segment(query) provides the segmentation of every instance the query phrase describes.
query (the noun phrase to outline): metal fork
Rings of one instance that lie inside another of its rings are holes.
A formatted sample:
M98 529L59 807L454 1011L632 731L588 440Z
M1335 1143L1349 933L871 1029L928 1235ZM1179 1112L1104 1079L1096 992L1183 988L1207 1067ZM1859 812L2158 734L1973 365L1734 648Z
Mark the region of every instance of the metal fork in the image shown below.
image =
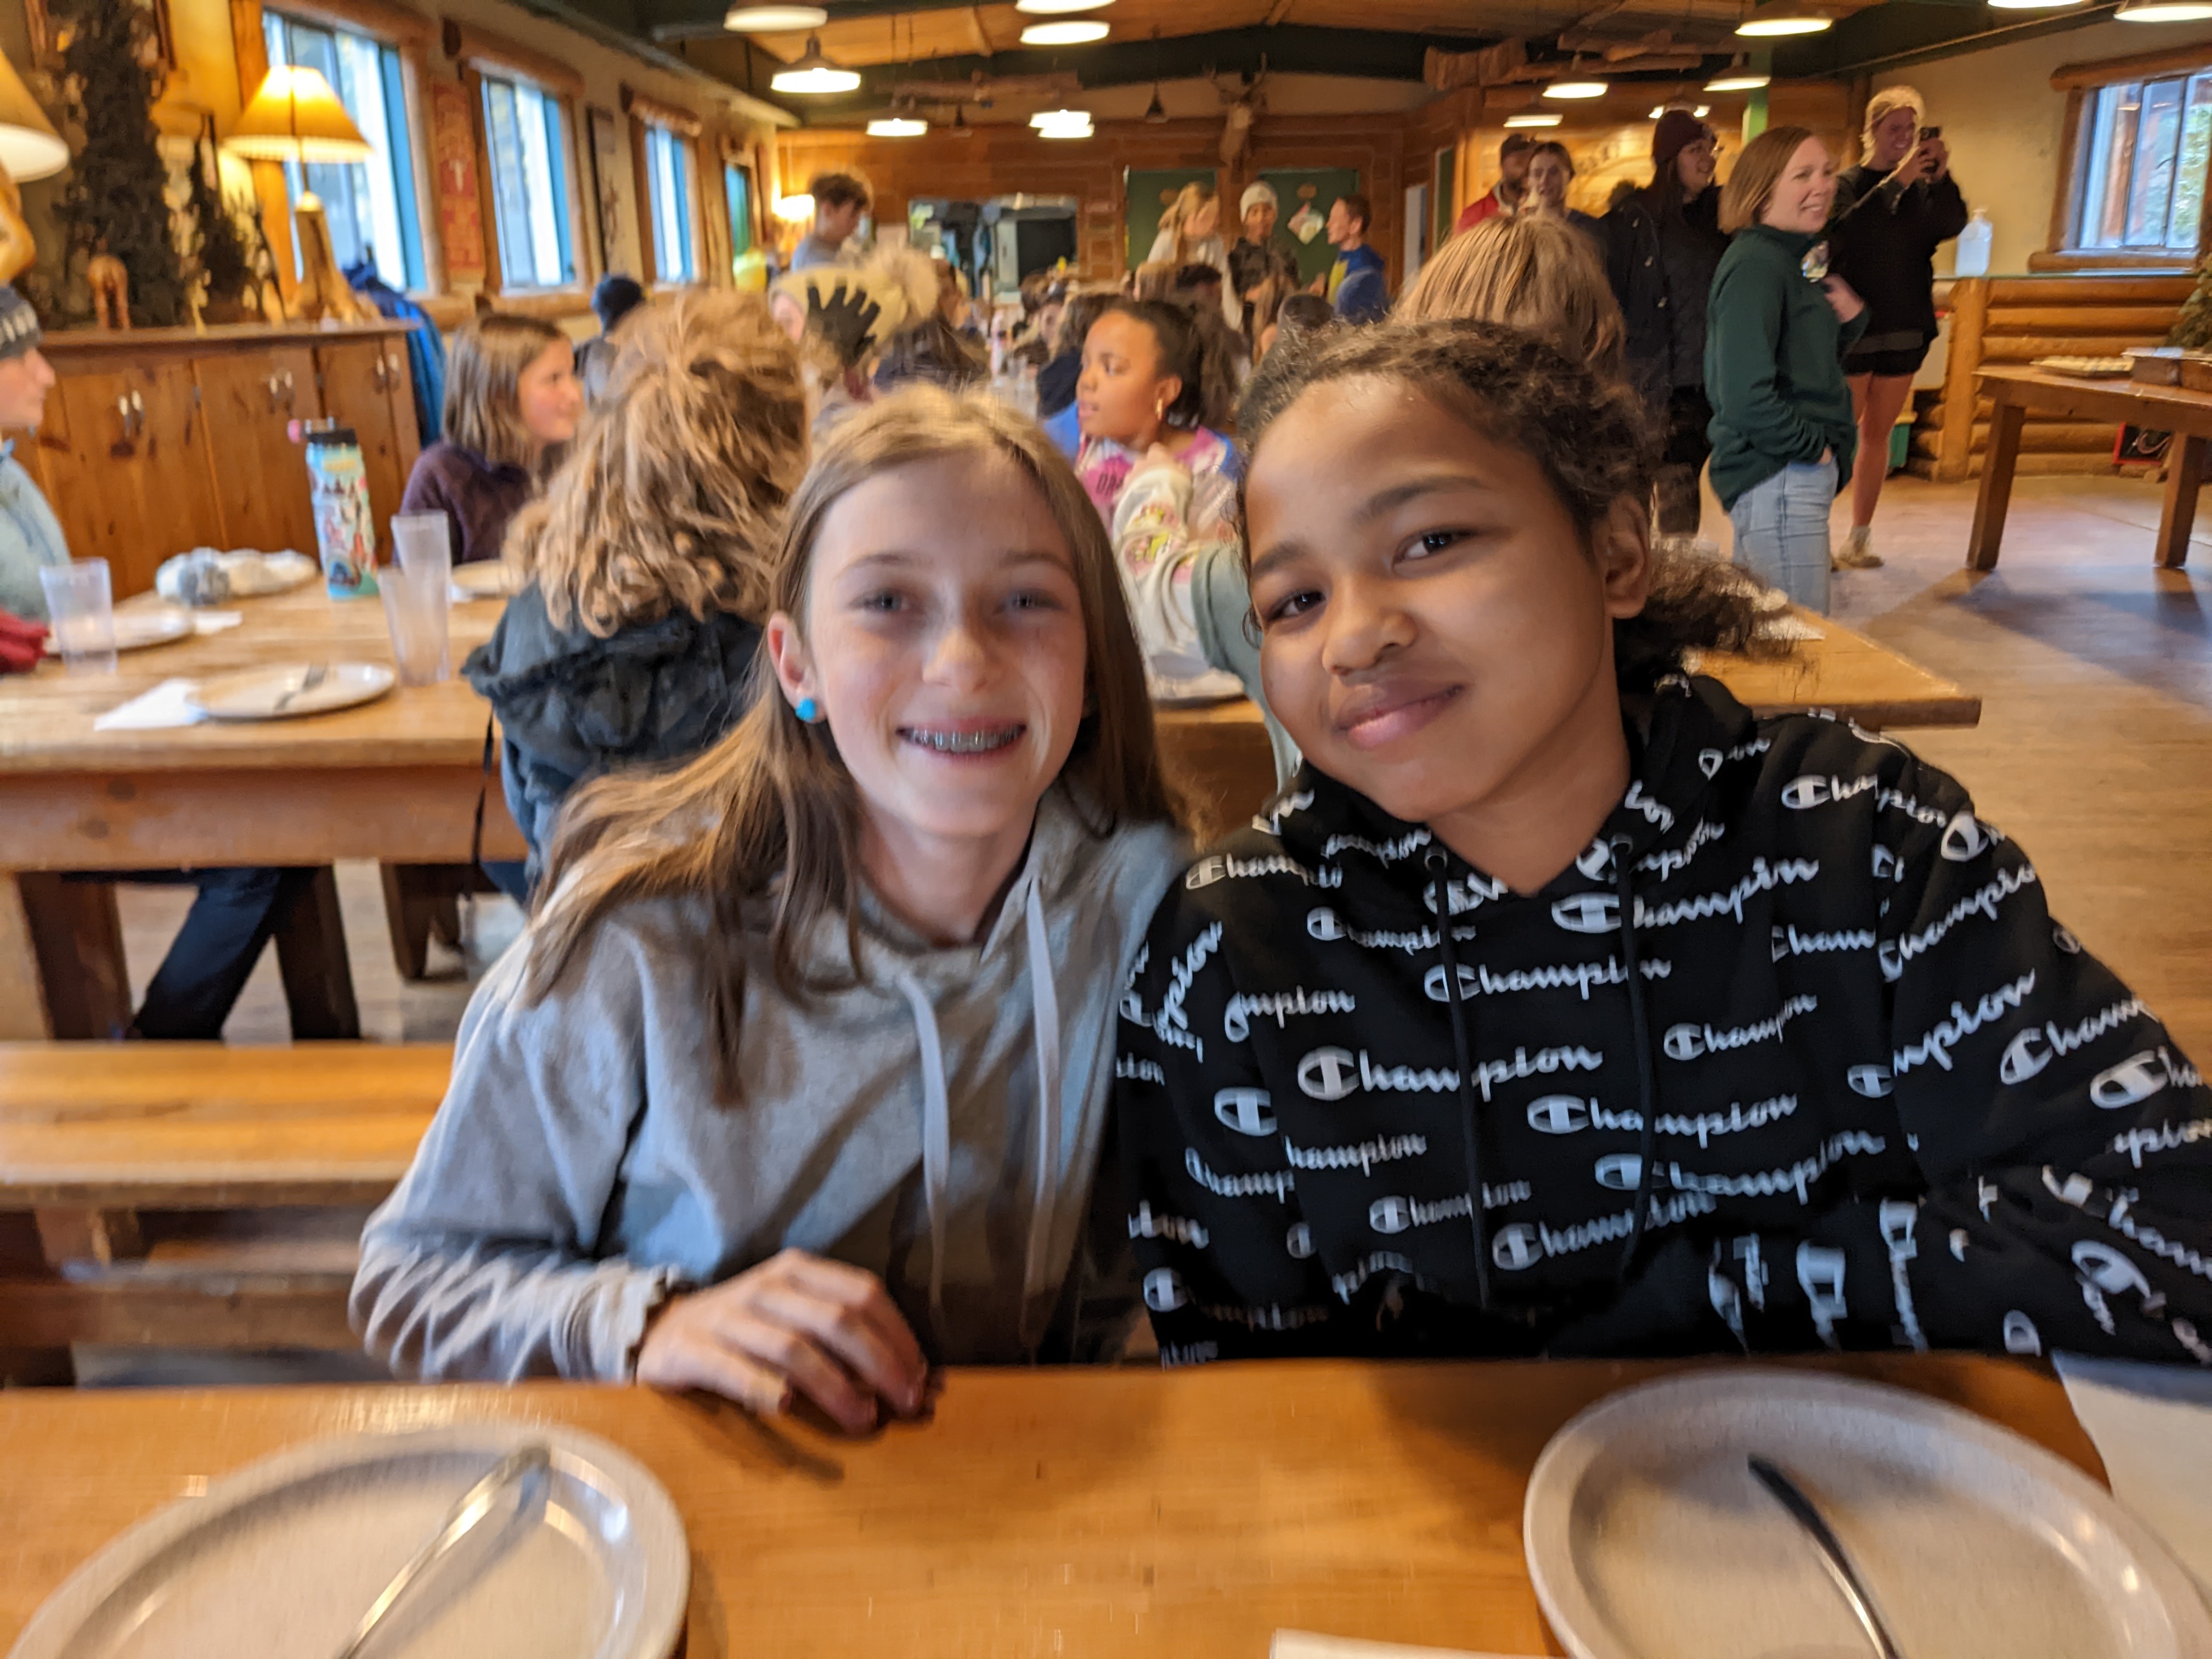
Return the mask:
M1815 1543L1826 1569L1850 1607L1880 1659L1903 1659L1899 1650L1840 1541L1810 1498L1791 1478L1771 1461L1754 1454L1746 1459L1750 1471Z
M328 665L318 663L310 665L300 684L281 695L272 706L272 712L283 712L295 698L318 688L326 681L330 671Z

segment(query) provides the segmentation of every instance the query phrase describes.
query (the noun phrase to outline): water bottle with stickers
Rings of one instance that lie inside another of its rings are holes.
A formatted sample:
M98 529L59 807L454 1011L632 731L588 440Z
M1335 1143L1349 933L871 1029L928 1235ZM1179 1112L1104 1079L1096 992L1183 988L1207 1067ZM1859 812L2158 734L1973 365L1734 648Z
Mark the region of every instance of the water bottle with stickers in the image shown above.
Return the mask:
M336 599L375 595L379 592L375 574L375 538L362 453L354 430L332 425L306 434L306 450L319 551L328 593Z

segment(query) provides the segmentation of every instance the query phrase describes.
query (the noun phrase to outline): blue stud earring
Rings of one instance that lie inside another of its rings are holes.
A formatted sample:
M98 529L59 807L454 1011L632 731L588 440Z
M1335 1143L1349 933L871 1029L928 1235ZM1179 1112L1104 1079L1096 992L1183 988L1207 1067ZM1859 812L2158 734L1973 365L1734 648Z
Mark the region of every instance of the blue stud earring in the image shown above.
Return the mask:
M797 703L795 711L802 722L811 724L819 721L823 716L817 701L811 696L803 698Z

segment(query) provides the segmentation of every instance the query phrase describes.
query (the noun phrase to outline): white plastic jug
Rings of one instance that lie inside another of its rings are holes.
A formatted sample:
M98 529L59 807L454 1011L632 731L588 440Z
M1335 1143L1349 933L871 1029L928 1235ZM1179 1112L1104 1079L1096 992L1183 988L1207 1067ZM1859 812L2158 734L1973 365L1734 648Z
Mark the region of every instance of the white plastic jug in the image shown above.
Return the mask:
M1973 208L1969 224L1963 228L1957 238L1954 257L1954 274L1960 277L1986 276L1989 270L1994 231L1984 208Z

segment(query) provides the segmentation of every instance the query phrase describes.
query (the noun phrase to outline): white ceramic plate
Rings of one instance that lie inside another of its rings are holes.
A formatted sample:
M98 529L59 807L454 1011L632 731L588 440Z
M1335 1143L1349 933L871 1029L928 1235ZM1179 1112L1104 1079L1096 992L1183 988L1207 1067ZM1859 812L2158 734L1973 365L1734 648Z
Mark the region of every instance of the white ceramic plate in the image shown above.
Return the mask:
M160 1511L123 1534L64 1583L25 1629L10 1659L237 1659L245 1655L329 1656L339 1650L393 1574L438 1528L454 1502L507 1453L532 1440L550 1443L554 1455L542 1513L497 1510L395 1613L372 1647L411 1659L668 1659L682 1632L689 1589L689 1545L666 1491L633 1459L597 1437L550 1425L488 1423L425 1431L312 1442L251 1466Z
M457 599L471 599L506 597L516 592L520 585L518 573L501 560L484 560L456 566L452 569L451 580Z
M122 607L112 611L115 649L118 652L128 652L165 644L191 635L195 629L191 612L171 605ZM49 655L58 654L58 647L50 639L46 649Z
M1905 1655L1957 1659L2212 1659L2212 1620L2189 1579L2147 1530L2074 1467L1987 1420L1909 1392L1845 1379L1770 1370L1698 1372L1616 1394L1574 1419L1547 1447L1532 1475L1524 1511L1524 1547L1540 1606L1561 1644L1578 1659L1863 1659L1871 1651L1806 1535L1747 1471L1747 1455L1764 1453L1798 1480L1838 1533Z
M204 680L188 701L214 720L252 721L294 718L339 710L371 702L386 694L397 682L394 669L381 664L344 662L322 665L325 673L319 684L308 686L314 665L297 664L268 665Z

